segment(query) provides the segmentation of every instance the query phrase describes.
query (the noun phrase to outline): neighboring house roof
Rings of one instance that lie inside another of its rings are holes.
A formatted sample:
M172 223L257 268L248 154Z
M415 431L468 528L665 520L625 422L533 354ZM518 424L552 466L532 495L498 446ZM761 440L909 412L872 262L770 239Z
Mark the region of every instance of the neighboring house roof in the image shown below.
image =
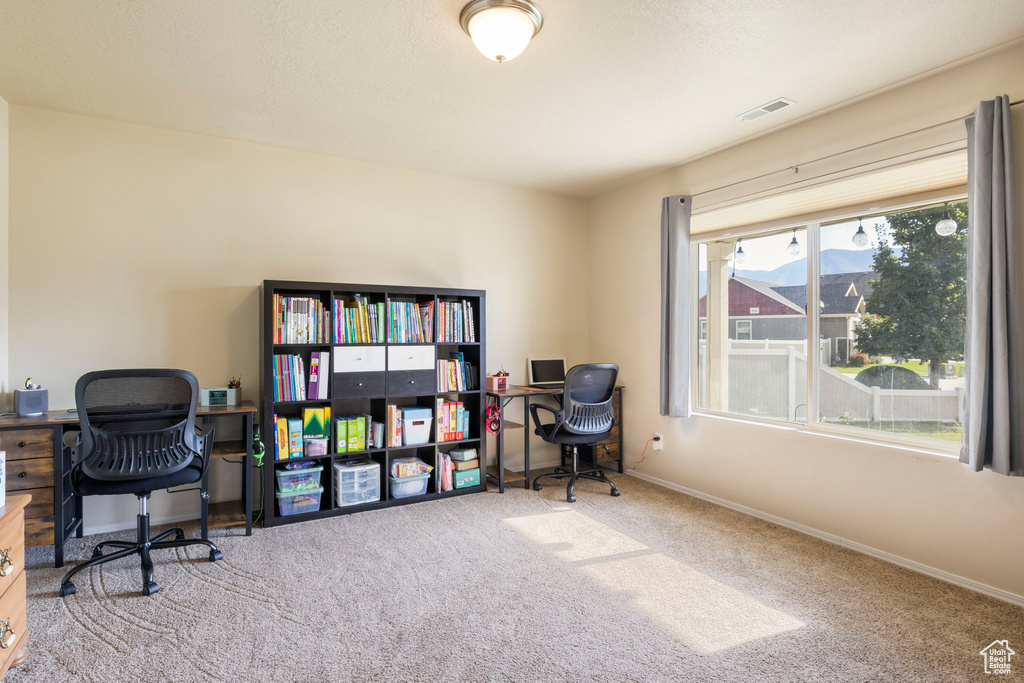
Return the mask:
M806 285L780 286L754 279L742 277L732 277L729 281L729 317L740 317L772 315L806 315ZM821 315L839 315L852 316L860 313L863 304L873 291L868 283L877 277L873 271L825 275L821 277L820 294ZM699 316L706 316L706 294L699 299ZM752 308L758 313L751 313Z
M822 286L829 284L842 283L849 283L855 286L857 292L867 300L872 296L873 292L870 282L878 278L877 273L870 271L862 271L858 272L823 275L819 278Z

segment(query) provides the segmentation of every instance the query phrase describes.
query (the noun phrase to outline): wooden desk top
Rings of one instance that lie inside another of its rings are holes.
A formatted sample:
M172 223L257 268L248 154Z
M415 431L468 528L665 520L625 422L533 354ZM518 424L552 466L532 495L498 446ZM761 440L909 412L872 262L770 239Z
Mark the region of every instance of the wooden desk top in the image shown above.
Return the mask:
M521 385L510 385L507 389L496 391L486 391L487 396L502 398L506 398L541 395L558 395L564 393L564 388L544 388ZM624 385L616 385L615 390L624 389Z
M7 428L24 428L48 426L53 426L62 424L77 425L78 421L76 413L65 410L46 411L39 416L26 416L12 415L0 417L0 429ZM232 415L250 413L255 413L258 409L255 402L247 400L233 406L223 406L197 407L197 416L207 416Z

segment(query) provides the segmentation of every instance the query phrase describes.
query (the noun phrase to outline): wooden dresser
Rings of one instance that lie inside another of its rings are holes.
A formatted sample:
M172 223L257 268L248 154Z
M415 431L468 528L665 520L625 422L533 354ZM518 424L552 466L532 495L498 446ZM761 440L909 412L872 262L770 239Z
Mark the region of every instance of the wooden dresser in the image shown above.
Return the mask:
M29 634L27 627L26 607L27 597L25 563L25 512L32 496L7 494L5 506L0 507L0 679L9 669L23 664L27 659L28 654L26 645Z

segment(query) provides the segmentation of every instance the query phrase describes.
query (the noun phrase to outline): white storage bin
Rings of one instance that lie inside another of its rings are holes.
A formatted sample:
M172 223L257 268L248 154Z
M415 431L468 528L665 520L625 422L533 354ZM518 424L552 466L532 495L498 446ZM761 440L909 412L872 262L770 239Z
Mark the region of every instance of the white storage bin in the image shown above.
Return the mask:
M433 412L428 408L402 408L402 427L403 445L409 446L427 444L430 440L433 419Z
M335 479L335 505L341 507L378 501L380 500L380 465L372 461L355 461L334 463Z

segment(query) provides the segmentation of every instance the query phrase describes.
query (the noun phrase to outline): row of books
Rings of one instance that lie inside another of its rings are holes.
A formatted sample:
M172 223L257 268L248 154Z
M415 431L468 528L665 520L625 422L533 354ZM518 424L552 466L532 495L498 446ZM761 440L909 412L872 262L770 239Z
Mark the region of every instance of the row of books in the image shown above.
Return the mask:
M401 446L403 441L403 422L401 410L399 406L392 404L387 404L386 422L387 428L386 442L388 447L392 447Z
M463 352L452 352L450 361L442 359L437 361L437 382L438 392L453 392L472 391L476 389L476 381L474 365L465 361Z
M388 300L389 322L388 339L389 343L425 343L432 340L433 318L434 301L420 303L393 301Z
M467 439L470 432L469 413L462 402L449 402L442 398L437 398L435 411L437 442L460 440Z
M340 298L334 300L334 339L336 344L374 343L383 343L385 336L385 304L381 302L373 303L368 301L366 297L355 294L350 302Z
M329 433L332 422L330 407L303 409L303 418L274 415L274 448L275 460L280 460L319 456L328 454ZM333 420L335 437L335 452L339 454L364 451L383 447L384 437L384 424L374 421L370 415L342 415Z
M310 357L308 383L305 360L297 354L275 354L273 358L274 401L326 400L328 396L330 369L330 352L311 352Z
M327 454L327 445L325 435L326 425L330 423L331 408L318 408L303 410L303 418L274 415L274 452L275 460L293 459Z
M475 325L472 303L466 299L456 302L440 302L438 314L438 343L469 343L476 342Z
M273 341L278 344L327 343L329 336L330 318L323 303L319 299L304 297L288 297L276 294L273 296L274 316L274 331Z

